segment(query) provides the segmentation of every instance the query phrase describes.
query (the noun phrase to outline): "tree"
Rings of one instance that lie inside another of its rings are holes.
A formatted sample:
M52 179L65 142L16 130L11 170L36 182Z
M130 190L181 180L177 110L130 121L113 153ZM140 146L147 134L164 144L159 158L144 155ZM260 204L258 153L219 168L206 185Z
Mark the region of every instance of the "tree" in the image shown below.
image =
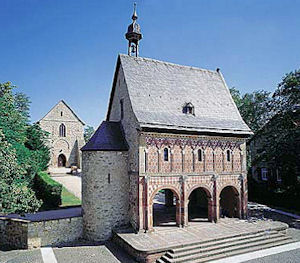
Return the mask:
M282 79L272 97L272 100L270 104L269 109L273 116L270 120L260 132L259 135L265 138L262 147L266 150L256 157L254 161L258 162L263 160L273 164L273 167L281 170L284 183L287 187L293 187L298 184L297 175L300 171L299 159L300 157L300 70L296 70L296 71L289 73Z
M45 131L40 128L39 124L36 123L27 127L26 132L26 139L25 144L26 148L30 150L31 152L31 156L32 166L36 169L33 169L35 174L36 173L47 169L49 161L50 161L50 150L47 144L48 137L49 133Z
M31 102L29 98L26 94L19 92L17 92L14 96L14 103L17 111L24 116L25 119L29 120L30 115L29 110L30 110L30 106Z
M0 83L0 128L3 132L7 141L14 147L17 145L21 145L25 143L26 137L25 133L28 120L24 115L19 112L16 107L12 90L15 86L12 86L10 82L7 82L3 84Z
M93 127L88 125L85 129L84 132L84 137L86 143L90 138L91 138L95 131Z
M240 93L236 88L231 88L230 91L233 98L238 108L243 119L254 133L264 126L266 122L270 117L270 113L268 108L271 101L270 92L265 91L261 90L260 91L256 91L242 95Z
M13 94L14 87L9 81L0 85L0 130L3 135L1 138L3 147L2 157L0 154L0 181L0 191L1 199L0 212L4 213L16 212L21 213L31 211L36 211L41 204L36 198L33 190L33 184L36 173L47 168L48 163L50 159L50 153L47 144L47 134L36 124L30 126L29 113L30 100L25 94L21 93ZM6 156L8 151L13 155L6 160Z
M17 161L15 150L13 150L11 146L5 139L5 136L0 128L0 213L4 214L13 213L20 213L33 212L38 210L41 205L41 201L37 199L34 192L30 187L28 183L25 179L25 170L21 168Z

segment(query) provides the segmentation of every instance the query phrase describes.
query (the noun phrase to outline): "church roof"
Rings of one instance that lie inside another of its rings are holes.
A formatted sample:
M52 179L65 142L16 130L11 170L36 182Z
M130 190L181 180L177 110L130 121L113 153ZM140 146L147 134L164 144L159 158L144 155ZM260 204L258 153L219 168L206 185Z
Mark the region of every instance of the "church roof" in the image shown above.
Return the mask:
M120 54L118 60L116 75L120 65L122 67L132 107L141 128L151 128L168 129L185 131L208 132L247 135L252 134L252 132L243 120L230 94L230 92L220 71L214 71L188 66L184 66L156 60L147 58L136 57ZM193 114L184 114L182 108L189 103L193 104L194 110ZM108 114L109 117L115 83L114 82Z
M78 121L82 123L82 125L86 125L85 124L72 109L64 100L60 100L57 104L54 104L56 105L52 107L45 116L41 118L38 122L42 120L46 119L46 118L50 112L56 108L60 103L64 104L71 112L75 117Z
M91 138L85 145L85 146L81 148L81 151L126 151L128 150L128 146L123 134L122 128L120 122L103 121Z

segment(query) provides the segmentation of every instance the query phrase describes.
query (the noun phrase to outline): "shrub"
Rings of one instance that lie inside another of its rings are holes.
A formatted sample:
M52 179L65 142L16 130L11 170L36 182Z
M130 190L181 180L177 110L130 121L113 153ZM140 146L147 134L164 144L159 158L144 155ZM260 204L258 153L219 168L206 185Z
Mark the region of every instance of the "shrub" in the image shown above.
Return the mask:
M38 172L36 176L35 175L35 180L34 187L38 197L39 198L43 200L43 208L56 208L60 206L62 201L61 198L62 189L62 185L55 181L45 172Z

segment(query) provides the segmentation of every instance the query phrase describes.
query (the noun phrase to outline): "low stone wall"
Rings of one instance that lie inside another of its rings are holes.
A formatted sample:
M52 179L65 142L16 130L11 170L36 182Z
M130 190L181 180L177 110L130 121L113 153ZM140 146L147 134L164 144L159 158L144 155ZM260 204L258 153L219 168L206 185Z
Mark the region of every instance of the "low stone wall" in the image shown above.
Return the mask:
M18 248L29 249L38 247L47 246L55 246L69 243L77 240L82 237L82 217L73 217L60 219L56 219L40 221L33 221L18 219L4 217L0 217L0 243L8 246L14 248Z

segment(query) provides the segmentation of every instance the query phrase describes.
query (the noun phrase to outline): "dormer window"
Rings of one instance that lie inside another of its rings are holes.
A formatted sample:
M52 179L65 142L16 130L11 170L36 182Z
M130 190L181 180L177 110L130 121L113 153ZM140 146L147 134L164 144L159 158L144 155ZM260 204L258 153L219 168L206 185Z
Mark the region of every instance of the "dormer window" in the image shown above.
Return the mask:
M183 106L182 111L184 114L190 114L195 115L194 108L193 104L190 102L189 103L185 103Z

